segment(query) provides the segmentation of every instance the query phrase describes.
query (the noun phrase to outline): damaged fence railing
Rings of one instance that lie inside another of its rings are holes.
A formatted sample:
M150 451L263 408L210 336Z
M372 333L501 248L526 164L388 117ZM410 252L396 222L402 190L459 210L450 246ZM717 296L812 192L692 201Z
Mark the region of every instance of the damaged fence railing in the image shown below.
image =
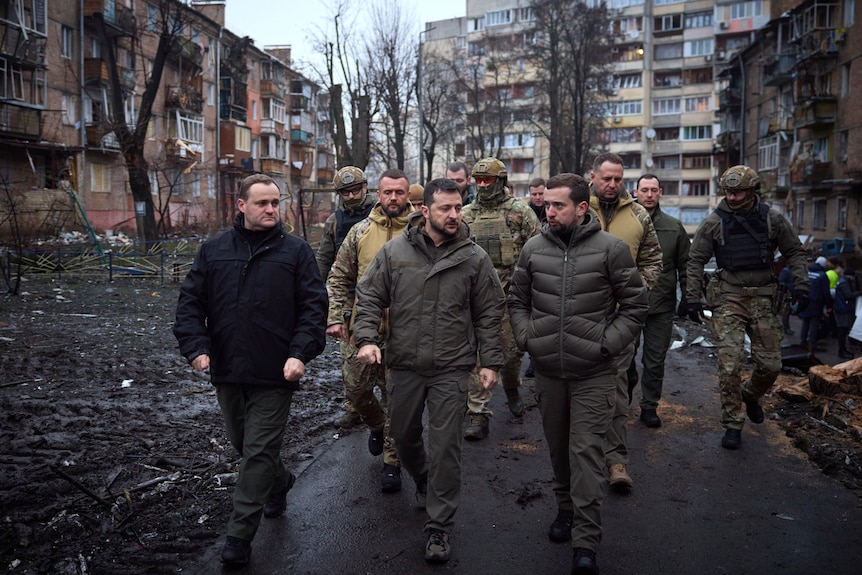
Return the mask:
M117 277L145 276L159 278L163 281L181 281L189 270L203 238L185 238L145 242L137 242L98 251L95 246L66 246L35 250L4 250L2 263L4 276L9 279L14 274L56 274L58 278L66 276L97 277L113 280Z

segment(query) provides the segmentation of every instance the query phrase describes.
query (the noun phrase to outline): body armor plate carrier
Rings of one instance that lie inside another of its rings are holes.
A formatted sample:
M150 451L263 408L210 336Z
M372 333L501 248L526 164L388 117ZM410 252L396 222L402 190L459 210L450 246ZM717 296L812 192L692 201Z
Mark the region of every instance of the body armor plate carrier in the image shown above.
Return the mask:
M479 210L473 222L469 225L473 241L488 253L495 267L504 266L514 266L518 256L515 252L514 237L509 228L508 214L511 206L505 203L494 210Z
M769 238L768 205L760 204L758 209L754 210L743 216L729 213L723 210L716 210L721 219L724 243L716 247L715 252L717 267L731 271L761 269L768 268L772 265L776 244Z
M347 234L354 225L363 219L367 218L375 204L369 204L352 213L348 213L343 209L336 210L336 224L334 227L334 243L335 253L336 255Z

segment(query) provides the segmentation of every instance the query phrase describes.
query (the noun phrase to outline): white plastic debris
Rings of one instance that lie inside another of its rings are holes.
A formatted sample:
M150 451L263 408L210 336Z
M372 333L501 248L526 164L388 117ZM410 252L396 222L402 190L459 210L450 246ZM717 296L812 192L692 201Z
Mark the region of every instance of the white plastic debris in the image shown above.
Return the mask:
M123 379L121 383L121 388L130 388L134 380L130 379Z

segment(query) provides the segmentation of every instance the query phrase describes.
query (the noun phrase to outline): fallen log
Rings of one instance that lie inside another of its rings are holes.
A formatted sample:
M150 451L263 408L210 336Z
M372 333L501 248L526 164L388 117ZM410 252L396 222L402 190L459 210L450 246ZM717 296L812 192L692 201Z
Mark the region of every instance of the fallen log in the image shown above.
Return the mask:
M822 365L816 365L809 368L808 374L809 384L812 391L817 394L831 396L840 393L844 393L858 396L862 394L862 358L857 358L834 366Z

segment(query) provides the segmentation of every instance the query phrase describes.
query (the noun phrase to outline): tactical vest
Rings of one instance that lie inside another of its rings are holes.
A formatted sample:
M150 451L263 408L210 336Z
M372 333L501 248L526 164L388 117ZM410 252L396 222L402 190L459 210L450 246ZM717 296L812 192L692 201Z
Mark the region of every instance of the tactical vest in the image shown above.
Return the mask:
M776 245L769 237L769 225L768 218L769 206L761 203L758 210L751 211L745 215L738 215L721 210L715 210L722 221L724 244L716 247L715 252L717 267L731 271L748 270L769 268L773 262Z
M482 209L475 212L475 219L469 225L473 241L488 253L494 266L514 266L517 260L514 238L509 226L508 215L511 210L511 203L502 205L497 209L491 211ZM507 209L502 209L505 205Z
M335 211L336 219L336 224L334 228L334 244L336 255L345 238L350 229L357 223L367 217L374 206L374 203L364 206L361 210L353 213L346 213L342 208Z

